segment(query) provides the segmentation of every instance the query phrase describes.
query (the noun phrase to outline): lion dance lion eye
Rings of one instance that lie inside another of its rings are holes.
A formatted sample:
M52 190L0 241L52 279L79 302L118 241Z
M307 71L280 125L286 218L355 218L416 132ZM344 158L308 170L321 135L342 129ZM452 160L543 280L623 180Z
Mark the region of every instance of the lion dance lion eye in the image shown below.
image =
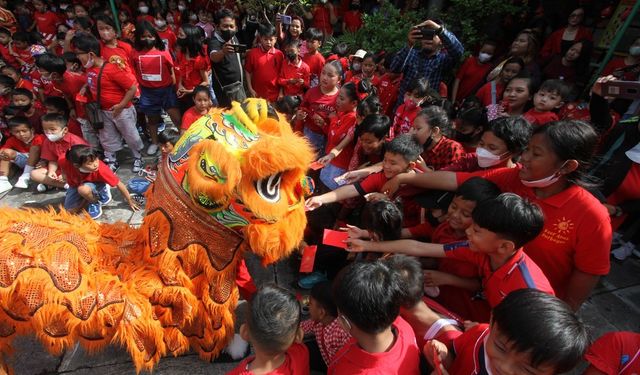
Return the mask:
M255 188L258 194L264 199L269 202L274 203L280 201L280 187L282 176L282 172L280 172L275 174L254 182Z

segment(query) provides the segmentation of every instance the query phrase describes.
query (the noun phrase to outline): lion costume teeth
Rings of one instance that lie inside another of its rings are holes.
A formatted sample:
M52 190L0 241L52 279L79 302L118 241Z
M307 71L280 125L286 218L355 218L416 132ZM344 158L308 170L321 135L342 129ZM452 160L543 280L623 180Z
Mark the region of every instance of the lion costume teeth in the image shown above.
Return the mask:
M234 103L231 110L214 109L193 124L160 167L157 179L147 194L146 216L140 229L122 223L98 224L86 216L75 216L65 212L1 209L0 217L0 354L11 355L11 341L16 335L35 334L52 354L58 355L78 341L91 353L109 344L119 343L129 351L137 371L153 369L162 356L181 354L192 348L205 360L213 360L232 338L234 331L234 310L238 300L235 278L236 268L245 251L255 252L267 264L288 256L301 240L306 222L302 201L309 188L304 175L313 155L309 145L275 114L264 100L249 99L243 103Z

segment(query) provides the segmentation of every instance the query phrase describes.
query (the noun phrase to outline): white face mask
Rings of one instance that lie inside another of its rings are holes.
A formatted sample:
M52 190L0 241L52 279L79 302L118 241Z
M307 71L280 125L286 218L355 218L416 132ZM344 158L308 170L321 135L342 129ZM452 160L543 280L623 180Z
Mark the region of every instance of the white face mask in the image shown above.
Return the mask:
M141 6L137 9L143 14L147 14L149 9L147 6Z
M84 167L80 167L78 168L81 173L93 173L93 171L85 168Z
M161 28L166 26L167 22L165 20L157 19L153 21L155 22L156 27Z
M178 6L178 10L181 12L183 12L186 8L187 7L181 4L179 5Z
M566 163L566 160L561 167L555 172L550 176L538 180L530 181L521 180L521 183L525 186L533 188L544 188L552 185L559 180L562 175L558 171L563 168Z
M507 152L501 155L496 155L492 153L486 149L481 147L477 147L476 152L478 165L483 168L486 168L494 166L500 163L504 160L503 156L509 152Z
M352 70L355 71L360 71L361 69L361 64L359 63L353 63L352 66Z
M84 66L85 69L89 69L93 67L94 65L94 59L91 57L89 57L89 58Z
M640 56L640 46L633 46L629 48L629 54L633 56Z
M482 52L480 52L478 56L478 60L483 63L490 61L493 56L493 55Z
M635 163L640 164L640 143L637 145L625 152L625 155L631 160Z
M48 140L52 142L56 142L60 140L64 137L64 134L60 133L55 133L57 134L45 134Z

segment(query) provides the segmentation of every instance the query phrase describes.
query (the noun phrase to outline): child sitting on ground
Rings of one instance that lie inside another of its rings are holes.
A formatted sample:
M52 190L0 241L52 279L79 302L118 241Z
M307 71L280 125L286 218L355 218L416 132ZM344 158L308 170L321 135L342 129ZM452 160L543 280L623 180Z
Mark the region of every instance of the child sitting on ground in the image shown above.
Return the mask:
M314 338L313 342L306 343L310 353L310 367L317 371L326 372L327 366L334 358L336 353L351 337L342 327L339 322L337 310L331 294L331 284L327 280L314 285L310 292L309 305L309 313L310 319L306 320L301 323L301 327L305 334L312 334Z
M249 311L246 323L242 324L240 328L240 336L254 347L255 355L249 357L244 360L235 368L226 374L230 375L269 374L281 374L302 375L309 374L309 354L305 345L301 344L303 333L300 327L300 306L292 293L275 285L265 285L257 292L249 302Z
M398 279L396 273L388 265L381 261L373 262L355 262L343 269L337 277L334 286L334 296L338 310L338 318L346 331L350 333L353 337L336 355L328 370L328 374L350 374L365 373L410 375L419 373L419 352L411 326L399 316L400 304Z
M40 103L36 101L32 92L23 88L15 88L11 94L11 106L17 110L19 115L25 116L29 121L35 133L42 133L42 121L41 119L43 112L40 107Z
M208 86L198 85L193 90L192 94L194 105L187 110L183 115L180 130L182 134L197 120L204 115L206 115L213 106L213 103L210 90Z
M534 95L533 100L533 108L523 114L523 117L533 126L540 126L552 121L558 121L559 118L555 111L559 109L565 104L570 92L570 88L564 81L556 79L552 79L544 81L538 90Z
M59 166L69 186L66 192L64 204L65 209L77 213L85 207L91 218L95 220L102 215L102 206L108 204L112 199L110 187L117 187L129 205L134 211L139 209L137 203L133 200L126 187L104 162L100 161L97 151L86 145L79 144L71 147L66 153L65 158L59 159Z
M623 375L640 374L640 334L635 332L623 331L606 333L595 341L588 350L584 358L590 365L583 374L584 375L622 374Z
M40 158L40 149L45 137L41 134L35 134L27 118L21 116L17 116L12 118L8 121L8 125L11 136L0 149L0 194L12 189L12 186L8 179L11 165L13 163L23 170L14 187L24 189L28 187L31 172Z
M454 340L451 348L436 340L428 341L424 348L424 354L433 366L436 355L441 363L440 372L448 371L449 374L555 374L564 373L574 368L579 362L589 343L589 336L586 328L569 306L558 298L534 289L522 289L510 293L493 310L490 324L480 324L471 328Z

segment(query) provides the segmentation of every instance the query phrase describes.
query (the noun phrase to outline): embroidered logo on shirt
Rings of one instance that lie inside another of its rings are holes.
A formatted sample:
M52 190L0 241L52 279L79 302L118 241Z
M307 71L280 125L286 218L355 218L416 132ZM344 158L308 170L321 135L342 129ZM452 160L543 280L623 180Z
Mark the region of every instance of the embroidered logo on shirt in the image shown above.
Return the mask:
M569 240L569 234L573 231L574 227L574 223L569 219L565 217L557 219L557 221L548 228L543 229L542 237L552 242L559 244L566 244Z

